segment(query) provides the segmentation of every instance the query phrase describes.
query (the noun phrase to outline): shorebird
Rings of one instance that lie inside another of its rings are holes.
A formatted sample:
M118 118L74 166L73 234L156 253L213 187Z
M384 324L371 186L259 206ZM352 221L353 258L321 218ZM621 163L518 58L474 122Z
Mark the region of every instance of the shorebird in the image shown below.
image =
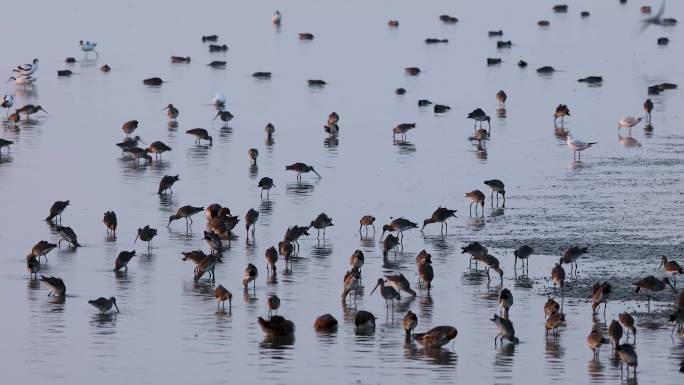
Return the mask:
M396 256L396 249L400 243L399 237L393 236L392 234L388 234L384 239L382 242L383 244L383 258L387 258L388 255L390 250L394 250L395 254L395 258Z
M608 298L612 290L611 285L606 282L601 283L603 284L598 283L594 284L592 288L592 314L596 314L598 309L602 302L604 305L604 317L606 312Z
M114 236L116 235L117 222L117 218L115 212L113 211L108 211L104 213L102 221L105 226L106 226L107 230L107 234L110 234Z
M104 65L100 67L100 71L104 72L106 73L111 71L111 67L109 65L105 64Z
M503 310L503 314L504 318L508 319L509 310L512 305L513 307L514 299L511 291L507 288L503 288L499 293L498 301L499 299L499 304Z
M117 313L120 311L117 305L115 297L110 297L109 299L102 297L93 300L89 300L88 303L99 310L101 315L110 310L112 307L116 308Z
M396 140L396 135L399 134L402 140L406 140L406 133L410 130L416 127L416 123L402 123L400 124L399 124L393 128L393 139Z
M404 67L406 74L413 76L415 76L419 75L421 71L419 67Z
M53 244L43 240L41 240L33 246L31 252L30 257L37 257L37 262L40 263L40 258L41 256L45 258L45 262L47 263L47 254L55 248L57 247L57 244Z
M266 250L265 253L265 258L267 266L267 273L275 273L276 265L276 264L278 260L278 252L275 247L272 246Z
M381 237L381 239L385 232L391 232L396 231L399 237L401 242L403 242L403 232L418 227L417 223L415 223L402 217L398 217L400 218L393 219L390 223L383 226L383 231Z
M493 323L494 322L497 328L497 334L495 337L495 348L497 344L497 339L500 338L500 344L503 345L503 339L505 338L515 344L519 343L519 339L515 335L515 331L512 322L507 318L503 318L495 314L494 313L494 318L490 319Z
M199 264L208 256L201 250L193 250L195 251L185 252L180 252L183 256L182 261L188 261L188 260L194 263L195 265L195 269L194 267L193 273L197 273L199 268Z
M143 142L139 135L134 137L125 137L122 142L115 144L120 148L121 148L123 153L127 152L126 151L126 150L138 147L138 142Z
M611 339L613 347L617 347L620 343L620 341L623 335L623 329L619 322L617 320L613 319L610 324L608 328L608 334L610 339Z
M570 116L570 111L567 105L561 104L559 104L556 108L555 112L554 113L554 126L556 123L557 119L561 118L561 125L563 125L564 121L564 117L569 116Z
M410 296L414 297L416 296L416 292L410 288L410 283L400 271L397 275L386 275L385 278L388 283L395 289L398 294L402 291L407 292Z
M257 267L250 263L249 263L247 267L245 269L243 276L243 280L242 282L245 289L247 289L249 284L249 282L253 282L253 288L255 291L255 287L256 279L258 276L258 271Z
M264 131L266 132L267 138L271 138L273 135L275 131L275 128L273 124L272 123L268 123L265 127Z
M0 105L2 108L7 110L6 112L6 116L9 116L9 112L10 108L14 105L14 99L13 95L5 94L2 102Z
M350 267L352 271L356 271L360 272L361 267L364 265L365 261L365 257L362 251L358 249L353 252L350 258Z
M489 130L491 130L490 116L487 115L482 109L478 108L468 114L467 117L469 119L473 119L475 123L475 129L477 126L477 122L481 123L480 124L480 128L482 128L482 122L487 121Z
M376 218L374 216L370 215L365 215L360 219L359 234L361 234L361 230L364 226L367 234L368 232L368 226L372 226L373 230L373 234L375 234L375 229L374 222Z
M99 58L99 54L96 49L97 45L97 43L89 41L86 41L80 40L79 44L81 49L84 52L86 60L88 56L88 52L95 52L97 58L98 56Z
M128 136L136 130L138 126L139 122L136 120L132 120L125 122L122 126L122 131Z
M219 253L223 250L221 237L217 234L212 231L206 232L208 231L204 231L204 238L202 238L206 241L210 248L210 252L212 253L216 252Z
M150 245L151 241L157 234L157 230L153 228L152 228L148 225L147 225L143 228L138 228L137 233L137 235L134 241L134 244L139 238L142 242L143 241L148 243L148 252L150 249Z
M340 131L339 127L337 123L333 123L328 125L324 125L324 132L328 134L330 138L331 137L339 135L339 131Z
M321 177L314 168L315 167L299 162L295 163L287 166L285 166L285 169L289 171L295 171L297 174L297 180L301 182L301 174L303 173L307 173L311 171L315 173L318 177L320 179Z
M213 61L207 64L207 66L209 66L215 69L221 69L226 67L227 62L225 61ZM210 48L210 53L211 51L211 46ZM227 47L226 45L226 49L227 51Z
M476 189L470 192L465 193L465 197L470 201L470 214L472 217L472 207L475 203L476 211L476 217L478 210L478 205L482 206L482 216L484 216L484 212L485 196L481 191Z
M232 309L232 293L226 289L226 288L221 285L218 285L214 291L214 295L217 300L217 307L218 309L221 303L223 304L223 308L225 311L225 301L227 300L229 303L229 310Z
M150 77L152 78L147 78L143 80L143 84L151 86L161 86L164 82L161 78L157 77Z
M197 282L207 271L209 274L209 282L215 282L215 267L219 260L219 256L215 254L209 254L197 263L194 276L194 281Z
M19 65L12 70L15 73L20 77L25 77L23 78L29 77L35 73L38 69L38 65L39 61L38 59L33 59L32 63L30 63Z
M186 133L195 136L195 142L196 144L200 144L200 140L203 140L208 141L210 146L214 145L213 144L213 140L212 136L209 135L206 129L200 128L192 128L194 129L187 130Z
M413 339L421 345L427 348L438 348L445 345L457 337L457 329L451 326L437 326L424 333L414 333Z
M664 254L661 258L661 262L658 269L663 269L666 273L673 277L673 288L676 289L676 279L677 275L681 275L684 274L684 270L677 261L669 260Z
M216 42L218 39L218 35L214 34L210 35L203 35L202 38L202 42Z
M458 20L456 17L455 17L448 15L440 15L439 18L441 21L447 24L453 24L459 21Z
M268 177L262 177L259 182L257 187L261 188L260 198L261 197L263 197L263 191L266 190L267 192L267 199L270 195L270 189L274 187L275 187L275 185L273 179Z
M643 104L644 111L647 113L647 120L649 124L651 121L651 114L653 110L654 106L654 105L650 98L647 98L645 102Z
M587 337L587 344L592 351L594 360L598 360L599 356L600 346L608 341L603 336L600 329L598 325L594 325L591 332Z
M293 256L295 251L294 246L291 242L284 241L280 241L278 244L278 251L279 255L283 256L285 260L286 268L289 261L290 263Z
M312 33L299 33L298 35L300 40L313 40L314 36Z
M228 111L226 110L219 110L212 120L216 120L214 119L219 118L224 124L225 127L229 121L233 119L234 116Z
M50 289L48 296L52 295L57 296L64 297L66 292L66 287L62 279L57 277L41 275L41 280L47 284Z
M124 153L127 153L130 157L134 159L138 162L138 164L140 159L144 159L146 164L149 160L150 163L152 159L148 154L148 150L146 149L141 148L137 147L132 147L130 148L124 149Z
M115 265L113 271L119 271L123 268L126 272L128 270L128 266L127 266L131 259L136 255L136 250L131 250L133 251L121 251L118 255L115 261Z
M356 333L372 333L375 329L375 320L377 319L371 312L360 310L355 315L354 319L355 329Z
M328 125L339 123L338 122L340 118L339 115L335 112L333 111L328 115L327 122Z
M276 294L271 294L268 298L267 302L268 312L268 316L271 317L274 311L277 316L277 312L280 306L281 302L279 298Z
M545 318L549 318L552 314L557 313L560 311L560 306L553 298L549 298L545 304L544 305L544 312Z
M529 263L529 257L533 252L533 248L527 245L523 245L514 251L515 260L514 265L514 269L517 265L517 259L521 259L522 264L524 269L525 265L525 261L527 261L527 267Z
M639 293L641 289L646 289L652 292L661 291L665 290L668 285L676 292L676 289L672 285L667 277L666 277L661 280L657 278L652 275L650 275L632 284L636 286L635 293ZM649 294L648 299L648 307L650 311L650 305L651 297Z
M298 240L301 236L309 236L308 229L310 228L296 225L288 228L284 236L284 241L292 243L299 249L299 245Z
M616 350L621 362L621 376L622 374L622 369L625 364L627 365L627 375L629 375L629 367L632 366L634 376L636 373L636 369L638 365L638 357L635 350L633 345L628 344L617 345Z
M628 341L630 333L633 337L633 344L636 340L636 334L635 321L632 315L626 312L618 314L618 318L620 323L626 332Z
M195 207L188 205L180 207L175 214L170 216L167 227L175 220L182 219L180 218L185 218L186 222L186 227L191 226L193 222L191 217L196 214L204 211L204 207Z
M427 260L432 258L431 257L431 256L426 250L422 249L417 255L415 259L416 265L418 267Z
M255 229L255 225L259 217L259 212L251 208L250 208L247 213L246 213L244 218L247 232L249 233L250 226L252 229L252 235L254 235Z
M160 160L162 155L162 154L167 151L171 151L173 149L164 143L160 141L156 141L152 143L151 143L149 147L146 149L146 152L150 152L155 154L155 159L159 158Z
M272 18L272 23L278 25L280 24L282 20L282 16L280 12L277 10L273 13Z
M500 104L504 107L507 99L507 95L505 91L501 90L497 92L496 97Z
M209 52L225 52L228 50L228 46L226 44L220 45L210 44L209 47ZM222 63L225 67L225 62L219 62Z
M261 317L258 317L258 323L263 332L270 337L282 337L290 337L294 335L295 327L294 323L292 321L288 320L281 316L273 316L268 320L266 320Z
M314 220L310 222L310 227L317 229L317 240L320 236L320 230L323 229L323 238L325 238L325 232L327 227L334 226L332 222L332 218L328 217L328 215L324 213L320 213Z
M554 292L555 294L556 286L560 286L561 292L561 296L564 296L564 290L565 278L566 276L565 271L560 263L557 263L552 269L551 274L551 278L553 282L554 288Z
M361 276L359 271L352 269L351 271L347 271L344 276L343 281L343 291L341 297L344 303L346 299L347 295L349 295L351 301L351 292L354 291L354 302L356 300L358 293L361 289Z
M571 269L570 273L572 276L573 270L577 275L577 261L580 257L588 252L588 247L582 247L575 245L573 245L566 250L561 258L560 257L559 263L561 264L565 263L571 265Z
M190 63L191 59L190 57L175 56L171 56L170 59L172 63Z
M70 201L68 200L66 201L55 201L51 207L49 213L48 217L45 218L45 221L52 221L55 217L59 217L59 221L61 224L61 216L64 210L70 205Z
M678 307L675 312L671 314L668 318L670 322L673 322L673 327L672 331L671 336L675 334L675 330L681 330L681 325L684 324L684 308Z
M179 179L179 175L171 176L173 175L164 175L161 180L159 184L158 193L159 195L164 194L165 194L167 190L172 194L173 194L172 187Z
M484 256L488 254L488 249L480 244L479 242L472 242L466 246L461 248L462 250L462 254L468 253L471 256L469 266L471 265L473 260L475 261L476 265L480 257Z
M59 224L56 228L57 233L61 238L58 243L58 246L60 246L62 241L66 241L73 247L81 247L77 240L77 236L74 231L70 227L66 226L59 226Z
M445 221L451 217L456 217L456 209L452 210L442 207L438 207L433 213L431 217L427 219L425 219L422 227L420 232L422 232L426 225L438 222L441 224L440 232L443 233L445 232L445 227L447 227L446 231L448 234L448 227Z
M37 259L33 255L29 254L27 257L26 265L27 269L27 271L29 271L31 280L32 279L37 279L37 273L40 269L40 264Z
M557 338L558 333L558 329L561 325L565 323L565 314L561 313L552 313L547 319L545 323L546 335L547 337L550 329L553 333Z
M418 321L417 315L411 311L409 309L408 311L402 320L402 325L404 329L406 338L408 340L410 339L413 331L417 325Z
M428 293L429 294L432 286L431 282L433 281L434 277L434 272L432 266L431 256L427 255L427 256L419 266L418 264L419 286L421 289L423 284L426 284Z
M496 191L497 206L498 204L498 199L500 194L503 198L503 204L505 207L505 196L506 192L504 183L500 180L496 179L489 180L485 180L483 183L491 188L492 192L491 191L490 198L493 205L493 196Z
M338 325L338 321L330 314L326 313L316 318L314 325L314 329L317 331L332 331L336 329Z
M497 258L491 255L487 254L487 255L479 257L478 259L485 264L485 271L489 282L491 280L489 272L490 269L496 271L500 277L501 283L503 283L503 271L500 267L499 262Z
M13 126L17 126L19 121L20 121L20 115L16 111L13 113L9 114L8 119L8 120L12 125Z
M598 142L585 142L581 140L575 138L569 133L566 138L566 142L568 147L573 151L573 159L581 159L581 152L589 148Z
M626 116L622 118L617 122L618 128L618 129L623 128L628 128L630 129L635 126L640 122L641 122L642 118L637 118L630 116Z
M255 148L250 148L248 151L248 155L251 160L253 165L256 165L258 156L259 154L258 150Z

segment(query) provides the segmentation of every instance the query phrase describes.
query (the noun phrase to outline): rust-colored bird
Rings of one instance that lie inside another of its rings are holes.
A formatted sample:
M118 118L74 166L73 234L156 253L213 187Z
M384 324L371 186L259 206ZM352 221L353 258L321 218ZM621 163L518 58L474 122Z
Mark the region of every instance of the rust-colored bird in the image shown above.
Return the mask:
M108 211L104 213L104 214L102 222L103 222L107 229L107 234L112 234L110 235L116 236L117 220L116 214L112 211Z

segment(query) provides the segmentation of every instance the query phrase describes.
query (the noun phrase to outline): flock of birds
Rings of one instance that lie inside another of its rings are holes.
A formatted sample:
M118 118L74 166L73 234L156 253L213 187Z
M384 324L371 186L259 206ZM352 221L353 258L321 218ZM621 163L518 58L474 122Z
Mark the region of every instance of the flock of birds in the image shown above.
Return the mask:
M182 253L182 260L194 263L194 281L206 278L215 283L214 269L221 261L223 251L230 246L233 231L241 220L226 207L214 202L206 207L182 206L168 220L169 227L177 220L184 220L187 230L193 223L193 216L204 212L206 219L206 229L203 234L210 251L196 250ZM596 317L602 304L604 316L612 288L609 282L597 282L590 293L592 313L595 323L585 341L598 361L600 347L610 341L620 361L635 373L638 362L636 347L637 330L634 317L625 311L610 323L605 338ZM564 289L568 280L577 277L577 264L580 257L589 252L587 247L572 244L549 271L555 294L557 286L560 291L560 302L551 297L544 305L546 335L558 336L560 326L567 322L563 311ZM327 228L333 226L333 219L322 212L307 225L288 227L281 241L267 249L264 254L267 275L275 274L277 261L282 258L286 266L298 255L300 238L308 236L314 228L318 238L325 237ZM26 257L26 265L32 279L37 279L43 263L47 263L47 255L64 241L75 248L80 246L77 235L71 227L62 225L62 214L71 205L69 200L54 202L46 219L59 237L57 244L42 240L35 244ZM417 334L418 316L409 310L401 321L409 344L411 340L428 348L441 348L456 338L459 331L452 325L439 326ZM138 127L138 121L131 120L123 123L122 130L127 137L116 146L136 161L152 162L151 153L157 159L172 148L159 140L139 148L140 136L131 137ZM272 293L267 300L268 318L258 317L257 324L274 341L291 339L295 334L295 324L278 313L282 300ZM513 293L507 288L502 288L498 297L501 311L491 319L496 330L494 343L520 342L509 314L514 303ZM670 288L676 293L676 276L684 274L683 266L663 255L660 268L673 279L650 275L634 283L635 291L661 292ZM378 278L371 295L377 290L390 311L403 292L412 297L417 295L409 279L401 273ZM418 223L399 216L382 227L381 241L384 259L402 247L404 232L418 229ZM362 250L355 250L350 258L349 267L342 280L341 300L354 302L363 288L361 273L365 258ZM461 248L476 268L481 263L490 282L490 271L496 272L503 285L504 272L499 260L477 241ZM576 158L597 143L579 140L564 129L564 120L571 115L568 106L560 103L553 114L556 131L566 137L566 144ZM482 145L491 138L491 118L483 109L477 108L466 116L475 123L472 139ZM434 274L431 256L425 249L415 256L419 290L431 290ZM9 112L14 105L14 96L5 94L2 104L10 124L16 126L24 115L27 120L34 114L44 110L42 106L29 104ZM17 66L10 80L23 87L32 87L36 84L39 60L35 59L30 63ZM423 232L428 225L439 223L441 234L448 232L447 220L456 216L457 210L439 207L423 223L419 231ZM618 129L631 129L644 121L648 130L654 103L648 98L643 105L645 117L624 116L617 123ZM373 333L377 317L369 311L357 310L354 321L357 333ZM674 325L672 333L682 329L684 322L684 289L676 295L674 310L669 319ZM498 207L500 197L504 208L506 200L505 184L500 179L483 181L490 190L490 201ZM484 211L486 195L479 188L466 193L471 216ZM40 275L40 279L48 286L50 296L64 297L67 291L65 282L60 277ZM255 290L259 269L251 263L245 267L242 279L244 291ZM120 311L114 296L87 301L100 312ZM314 329L321 331L332 331L338 327L338 321L330 314L323 314L314 320ZM227 123L234 117L226 108L225 97L219 94L212 100L218 111L214 118ZM534 250L530 245L522 245L513 252L515 270L519 258L525 271ZM228 305L232 310L232 292L222 285L218 285L214 292L218 307ZM148 251L159 230L147 225L138 229L136 239L147 243ZM321 178L314 166L298 162L284 167L295 173L299 182L303 174L312 173ZM136 254L135 250L119 252L114 264L114 271L128 270L128 264ZM194 128L186 131L198 145L203 141L212 146L213 138L205 128ZM165 175L159 183L158 194L173 194L172 186L180 180L179 175ZM324 126L324 132L331 136L340 135L339 115L332 111ZM106 211L102 219L109 237L116 237L117 217L114 211ZM370 227L375 237L375 216L365 214L359 221L359 236L368 236ZM259 212L251 208L243 218L247 236L254 235ZM657 15L644 20L644 25L673 25L677 20L663 18L664 3ZM416 127L416 123L400 123L392 129L394 139L405 140L408 131ZM263 177L257 184L269 200L270 190L276 187L273 178ZM163 109L172 125L181 113L173 103ZM86 58L91 51L98 57L97 44L90 41L79 41ZM507 94L502 90L495 95L501 106L505 109ZM247 153L252 162L257 163L258 149L250 148ZM160 78L144 79L145 84L157 86L164 83ZM274 124L268 123L264 129L268 139L275 133ZM272 22L278 26L282 21L282 15L277 10L272 16ZM191 62L189 57L172 56L171 61L175 63ZM440 18L444 23L455 23L459 19L443 14ZM202 42L216 43L218 35L202 36ZM211 52L226 50L226 45L210 44ZM601 77L590 76L579 81L601 83ZM405 69L408 75L419 75L420 68L410 67ZM449 106L433 104L435 112L449 111ZM672 83L657 85L658 90L677 88ZM302 33L299 37L304 40L314 39L313 33ZM0 149L12 144L10 140L0 139ZM325 85L323 80L309 80L311 86ZM567 6L555 6L554 12L567 12ZM255 77L270 78L270 73L258 72ZM419 106L433 105L429 100L419 100ZM400 22L393 20L388 23L391 28L397 28ZM208 64L215 68L226 64L216 61ZM502 31L490 31L489 36L502 36ZM554 70L542 66L537 72L543 73ZM428 39L428 44L445 42L439 39ZM571 266L567 274L563 264ZM498 42L505 47L511 42ZM109 65L100 69L110 71ZM644 7L641 12L651 12ZM649 309L651 297L647 296Z

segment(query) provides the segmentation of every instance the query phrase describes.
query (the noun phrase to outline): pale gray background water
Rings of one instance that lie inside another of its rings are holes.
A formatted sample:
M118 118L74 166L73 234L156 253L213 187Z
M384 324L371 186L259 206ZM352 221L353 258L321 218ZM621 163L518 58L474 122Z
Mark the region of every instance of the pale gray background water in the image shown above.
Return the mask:
M1 93L16 92L16 105L41 103L48 111L12 130L4 121L2 137L16 143L0 160L0 192L2 199L0 282L2 316L0 366L2 382L66 384L101 383L311 383L325 379L333 383L565 383L617 383L620 371L607 346L596 364L584 340L592 327L587 286L603 276L611 278L619 299L630 299L628 283L640 276L657 273L657 256L663 253L682 261L682 185L684 141L680 126L682 97L678 89L656 96L652 136L635 127L631 139L619 140L615 122L623 115L641 115L647 86L664 81L682 83L680 28L652 28L637 36L640 1L569 1L569 14L552 14L549 1L498 1L467 2L362 1L230 2L133 1L102 4L45 2L25 17L25 4L4 4L3 39L2 74L35 57L40 58L39 83L32 94L3 83ZM206 205L218 202L243 215L251 206L261 211L255 243L246 244L242 223L236 228L239 236L216 271L217 281L235 294L232 314L217 313L210 284L192 282L192 265L181 261L180 252L203 248L201 214L188 236L179 222L166 229L167 218L179 205ZM605 322L626 309L638 312L639 383L682 383L676 366L684 355L681 339L671 340L666 315L674 295L667 292L653 315L646 315L642 301L612 301ZM488 287L482 275L468 271L459 247L471 240L481 240L499 257L517 302L510 312L522 343L494 349L494 326L487 320L496 310L497 286ZM55 199L71 199L62 221L76 230L84 248L52 252L43 273L64 277L69 294L64 303L51 303L45 285L28 279L23 259L36 241L56 239L42 219ZM568 324L558 341L544 339L542 307L549 284L545 278L562 250L574 241L589 244L593 252L580 262L580 280L569 283ZM384 267L378 239L359 241L358 219L369 212L377 217L378 229L394 215L422 221L440 204L459 210L459 217L450 221L448 237L438 236L438 225L406 234L404 252ZM277 283L266 283L263 251L278 242L288 225L306 223L325 210L335 220L324 244L306 238L292 272L279 271ZM377 294L369 298L370 285L383 273L402 271L416 284L415 253L425 248L433 254L436 275L433 293L402 301L392 317ZM377 332L369 337L354 336L351 310L340 304L341 281L351 253L359 247L366 253L365 294L357 306L379 316ZM419 330L450 323L460 330L453 348L436 353L404 345L400 319L408 308L419 314ZM148 143L160 139L174 148L162 161L136 168L113 144L121 140L120 125L131 118L141 121L137 133ZM293 346L274 347L264 342L255 317L266 314L266 297L276 292L283 301L281 313L297 324L296 340ZM483 220L470 220L464 193L478 187L489 194L483 179L503 178L509 193L505 212L489 211ZM568 104L572 114L566 125L578 138L600 142L575 163L564 142L553 135L552 112L558 103ZM485 159L467 139L473 124L464 116L477 106L491 113L493 130ZM540 252L531 259L529 280L514 280L512 249L527 242ZM235 117L226 131L213 121L212 96L223 92ZM342 322L337 334L321 336L312 331L313 318L328 311ZM339 145L327 146L321 124L333 109L341 115ZM98 41L100 59L66 66L65 56L81 58L78 39ZM243 298L240 277L248 261L260 268L255 297ZM100 317L86 300L111 295L117 296L121 314ZM315 165L324 178L305 176L300 186L283 166L298 160ZM149 255L142 244L132 245L136 229L147 224L161 230ZM117 241L106 241L101 213L112 208L120 218ZM118 276L110 271L118 251L137 249L127 275ZM215 138L213 148L197 148L185 129L207 127ZM155 194L161 175L181 174L172 197L161 199ZM405 145L392 144L391 128L399 122L417 122ZM199 37L215 32L230 49L226 54L210 54ZM169 130L161 108L171 101L181 109L178 130ZM277 186L268 202L260 200L256 183L261 176L272 176ZM420 97L452 106L451 112L438 115L415 104ZM507 118L495 118L497 90L508 92ZM489 29L502 29L514 48L499 51ZM604 75L603 87L589 87L575 80L588 75ZM275 143L267 148L263 128L268 121L276 125ZM141 79L158 75L169 82L160 88L144 87ZM251 170L246 152L251 146L260 149L258 170ZM269 21L275 8L284 14L283 28L276 32ZM543 79L534 70L546 64L564 71ZM682 18L684 5L671 0L665 15ZM170 65L169 55L192 56L191 65ZM273 71L270 82L251 79L253 71ZM305 80L322 78L331 84L312 91ZM448 45L425 46L426 37L449 38ZM444 13L460 18L456 25L443 25L437 18ZM226 59L227 70L210 70L205 63ZM502 66L486 68L485 57L502 57ZM405 76L406 66L422 67L420 77ZM56 70L68 68L79 74L57 79ZM314 32L313 42L298 41L298 32ZM659 35L673 40L666 49L655 46ZM521 57L531 64L523 71L515 65ZM398 29L387 28L389 18L401 21ZM537 28L539 19L550 19L550 28ZM407 95L394 96L395 87L406 87ZM109 74L97 70L105 62L113 68ZM580 20L579 11L590 10L591 17Z

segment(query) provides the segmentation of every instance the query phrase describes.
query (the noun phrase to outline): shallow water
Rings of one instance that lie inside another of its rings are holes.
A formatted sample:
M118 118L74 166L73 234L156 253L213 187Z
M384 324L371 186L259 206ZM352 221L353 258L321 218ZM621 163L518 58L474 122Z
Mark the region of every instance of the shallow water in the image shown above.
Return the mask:
M1 91L17 93L16 106L41 103L48 111L13 129L4 120L2 137L16 142L0 159L0 193L4 201L0 233L5 255L0 261L0 303L5 311L0 336L6 347L0 355L0 372L8 383L88 384L96 374L100 383L224 383L227 379L250 383L314 383L325 377L334 383L566 383L616 383L621 371L607 346L595 363L584 339L591 329L590 284L609 278L616 292L602 325L626 310L637 313L639 368L633 383L681 383L676 367L684 355L682 339L670 339L671 326L666 320L674 295L670 292L657 294L651 314L646 313L645 296L633 296L630 282L656 271L661 253L682 261L682 193L684 138L679 125L682 96L677 89L654 96L653 131L616 132L616 121L623 115L641 115L647 86L661 82L683 83L679 28L652 28L638 36L639 3L569 1L569 14L553 14L547 1L516 3L499 0L454 4L450 2L280 2L230 3L216 1L192 8L185 2L126 2L101 8L84 1L68 5L46 4L29 19L5 18L2 28L18 35L6 40L0 74L34 57L40 58L39 83L31 92L4 83ZM182 261L180 252L204 248L202 214L196 216L190 233L179 220L166 229L167 218L181 205L206 206L217 201L242 216L251 206L261 212L254 241L247 242L242 222L215 278L234 293L232 312L217 311L210 283L193 283L192 264ZM40 273L64 277L68 292L65 301L50 300L46 286L27 277L23 258L39 239L57 239L43 219L54 200L72 200L62 222L74 228L84 248L53 251ZM503 285L512 289L516 301L511 313L521 344L493 348L494 325L487 320L498 310L496 279L490 286L481 271L471 271L459 248L474 239L482 242L501 260L505 275ZM579 278L569 281L564 308L568 322L558 339L544 337L543 303L552 291L547 275L563 249L573 243L589 244L591 252L579 262ZM378 294L368 295L380 275L400 271L416 286L415 254L424 248L432 253L436 275L433 290L398 302L392 314ZM292 224L306 224L322 211L336 223L319 243L314 235L301 241L301 252L290 270L279 261L277 279L267 280L263 255ZM439 204L460 210L442 237L436 225L406 233L403 251L383 263L379 232L390 217L404 216L421 223ZM161 161L139 166L123 157L114 144L122 139L121 124L131 118L141 121L137 133L148 143L160 139L173 148ZM409 308L419 316L419 331L447 323L460 331L453 347L435 352L404 344L401 318ZM281 313L297 325L295 341L289 345L271 345L256 325L256 316L266 316L266 298L276 292L282 301ZM483 179L504 179L508 193L505 210L487 207L484 218L470 218L464 192L479 188L490 196ZM341 282L351 254L357 247L365 252L364 293L352 309L340 303ZM599 142L574 163L565 143L554 134L552 113L558 102L569 105L572 114L564 126L579 138ZM464 116L478 106L492 115L492 138L481 151L468 140L472 123ZM526 242L536 249L526 278L514 275L512 250ZM355 336L352 317L357 308L373 312L378 318L374 335ZM99 42L100 58L67 66L65 56L82 57L76 43L82 38ZM224 92L234 118L225 129L213 117L212 95ZM316 316L331 312L342 324L335 334L316 334L311 327ZM86 300L115 295L122 313L99 316ZM301 184L283 166L298 161L315 165L323 179L305 175ZM242 271L249 261L261 269L255 292L241 290ZM137 228L148 224L160 230L149 253L143 243L132 244ZM110 272L119 250L138 250L126 275ZM321 128L331 110L341 114L339 140L329 141ZM196 127L208 128L215 139L213 147L195 146L185 130ZM109 209L117 212L119 228L116 240L107 240L100 216ZM358 219L368 213L377 217L375 239L358 238ZM156 196L158 181L165 174L181 175L172 196ZM200 36L215 33L231 50L210 55ZM405 142L393 143L390 129L400 122L417 122ZM171 102L181 110L177 128L169 128L161 108ZM273 176L276 186L268 199L259 199L258 179ZM505 118L497 117L495 93L502 88L509 94ZM514 48L498 50L489 30L502 29ZM415 103L424 98L453 107L440 115ZM575 80L590 75L604 75L602 87L589 87ZM285 15L282 28L275 30L269 20L276 7ZM144 86L141 80L156 75L169 82L158 88ZM537 76L535 69L546 64L563 71L548 77ZM270 121L277 127L272 145L266 144L263 128ZM670 1L665 15L679 18L684 6ZM445 25L437 19L443 12L459 17L457 25ZM191 64L169 64L169 55L192 56ZM258 167L250 167L247 148L260 150ZM226 70L214 70L204 65L212 60L228 60ZM249 75L256 71L273 71L271 80L255 80ZM665 49L655 46L656 37L668 35L673 43ZM426 37L449 38L449 44L424 45ZM70 78L56 78L55 70L68 68L78 73ZM306 79L325 79L325 88L308 88ZM418 66L424 71L415 78L404 74L407 66ZM486 57L502 57L501 66L486 67ZM298 41L298 32L314 32L314 41ZM548 29L535 26L540 18L552 21ZM401 21L398 29L387 28L389 18ZM105 62L113 68L107 75L97 70ZM407 88L406 96L393 95L396 87ZM529 61L526 70L516 67L518 59ZM579 10L591 10L590 18L580 19Z

